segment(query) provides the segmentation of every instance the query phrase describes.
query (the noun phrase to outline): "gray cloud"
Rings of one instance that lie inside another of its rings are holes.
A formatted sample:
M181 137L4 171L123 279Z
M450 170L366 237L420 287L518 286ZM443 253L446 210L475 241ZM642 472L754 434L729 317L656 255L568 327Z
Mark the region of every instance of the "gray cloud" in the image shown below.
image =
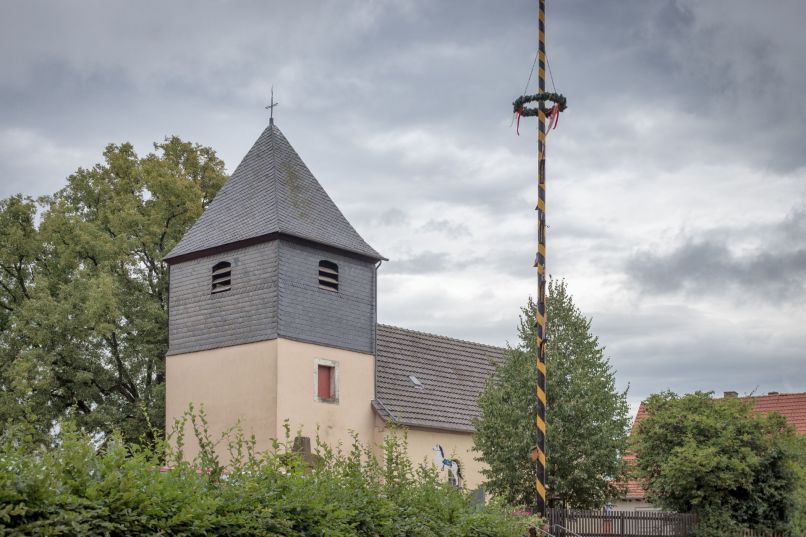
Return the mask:
M407 224L407 219L405 213L398 209L393 209L388 210L382 213L378 219L379 224L385 226L398 226Z
M440 272L448 268L450 264L448 255L444 253L426 251L407 258L396 260L392 260L388 262L384 269L384 274L419 274Z
M406 274L410 275L442 273L448 272L457 273L465 270L480 263L482 259L478 257L453 257L443 252L426 251L406 257L398 259L392 259L385 264L383 273L389 275Z
M699 233L696 238L687 238L682 244L668 252L639 251L627 261L626 273L645 292L662 294L683 291L689 294L733 295L737 300L745 300L751 295L754 301L761 300L773 303L781 301L801 301L806 295L806 212L798 207L778 222L755 226L735 228L719 228ZM749 237L755 240L755 244L741 244Z
M629 378L633 387L632 394L636 401L648 394L668 389L678 392L688 392L696 390L721 392L731 390L747 393L754 391L802 391L806 378L806 336L794 333L781 337L780 327L770 327L751 322L732 326L732 319L715 319L689 307L665 311L641 311L630 314L599 312L594 314L593 326L597 333L611 334L607 354L612 357L620 379ZM666 335L660 333L659 326L666 329ZM774 349L769 346L771 341L777 342ZM617 333L623 334L617 338L611 337Z
M806 248L780 254L762 253L751 255L737 255L732 253L726 245L713 242L688 242L668 254L660 255L644 252L635 256L628 265L628 272L644 290L657 293L667 293L682 290L693 293L722 293L737 292L742 294L765 295L772 299L801 300L806 292Z
M467 225L460 223L456 223L446 220L438 220L432 219L427 221L424 225L419 228L420 231L441 233L452 239L467 237L471 235Z
M514 339L518 308L534 288L535 123L524 119L519 138L511 127L510 103L523 89L536 49L534 2L443 1L407 0L390 3L354 1L242 2L122 2L95 0L71 4L43 1L0 3L0 198L21 191L32 196L56 191L75 168L97 163L107 142L131 141L142 154L169 133L214 147L232 171L266 123L263 107L272 83L278 92L277 123L360 234L392 260L381 268L379 313L384 322L498 344ZM549 269L555 277L566 277L580 307L594 316L594 328L611 355L622 385L630 381L635 399L670 382L675 389L806 390L806 380L793 369L806 344L800 337L806 314L794 306L803 295L806 242L806 154L803 150L806 109L799 105L806 82L801 55L806 46L806 4L796 0L773 2L760 9L753 1L635 0L568 0L548 3L548 46L553 79L571 104L548 141ZM744 319L748 296L764 311L761 319ZM764 347L743 346L749 325L763 339ZM761 353L768 364L762 373L747 364Z

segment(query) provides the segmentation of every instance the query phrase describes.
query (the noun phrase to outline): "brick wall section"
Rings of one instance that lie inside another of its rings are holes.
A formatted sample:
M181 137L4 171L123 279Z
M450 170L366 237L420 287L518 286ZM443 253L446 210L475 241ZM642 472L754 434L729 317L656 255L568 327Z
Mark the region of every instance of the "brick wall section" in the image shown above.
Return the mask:
M283 337L355 351L373 354L375 334L375 293L374 288L375 268L373 262L360 260L308 246L280 240L279 245L279 286L278 335ZM323 259L337 263L339 270L339 291L335 292L318 288L318 273L319 261Z
M170 286L169 355L210 349L277 338L277 307L278 249L277 240L190 261L174 264L170 270ZM211 268L220 261L229 261L232 265L232 288L228 291L211 295Z

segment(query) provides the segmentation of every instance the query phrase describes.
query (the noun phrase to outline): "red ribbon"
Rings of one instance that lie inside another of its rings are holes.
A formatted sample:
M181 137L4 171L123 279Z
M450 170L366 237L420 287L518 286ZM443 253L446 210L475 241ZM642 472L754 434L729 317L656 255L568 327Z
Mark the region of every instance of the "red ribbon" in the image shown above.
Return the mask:
M559 104L555 104L552 108L548 119L548 123L547 134L549 130L556 129L558 123L560 112L559 108Z
M560 112L560 104L556 104L550 109L547 123L546 136L550 130L556 129L558 123ZM516 132L519 137L519 128L520 120L522 113L523 109L522 107L517 110L516 115Z
M559 104L556 104L550 109L547 121L547 127L545 133L546 138L551 130L556 129L560 113L560 109ZM544 152L545 150L545 144L544 146ZM541 154L541 158L544 156Z
M517 116L516 133L519 137L519 126L521 115L523 109L522 107L517 110Z

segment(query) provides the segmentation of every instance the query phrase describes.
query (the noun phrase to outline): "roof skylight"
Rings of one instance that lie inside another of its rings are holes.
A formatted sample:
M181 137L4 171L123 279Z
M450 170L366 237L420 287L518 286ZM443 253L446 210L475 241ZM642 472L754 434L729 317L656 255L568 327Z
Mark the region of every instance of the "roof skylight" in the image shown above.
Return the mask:
M423 389L424 387L422 383L417 377L413 375L409 375L409 377L410 381L414 384L417 389Z

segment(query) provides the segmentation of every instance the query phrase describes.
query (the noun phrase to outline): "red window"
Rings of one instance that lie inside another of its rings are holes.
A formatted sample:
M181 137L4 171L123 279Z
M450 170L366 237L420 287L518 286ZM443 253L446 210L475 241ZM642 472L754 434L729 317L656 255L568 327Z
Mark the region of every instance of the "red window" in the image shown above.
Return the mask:
M333 376L334 368L326 365L318 365L317 393L319 400L330 400L334 398L333 389Z

